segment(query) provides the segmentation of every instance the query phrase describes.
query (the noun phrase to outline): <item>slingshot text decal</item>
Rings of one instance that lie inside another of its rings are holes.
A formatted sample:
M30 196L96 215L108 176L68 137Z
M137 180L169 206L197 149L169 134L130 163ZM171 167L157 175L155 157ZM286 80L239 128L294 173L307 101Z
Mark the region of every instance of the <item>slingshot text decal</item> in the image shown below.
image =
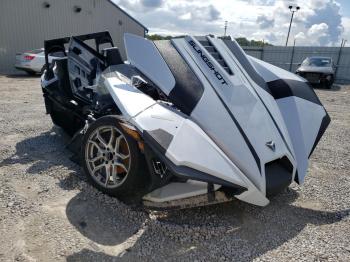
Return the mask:
M221 74L217 71L215 67L210 61L208 57L204 54L203 54L202 50L198 47L197 47L196 43L192 40L191 39L188 43L192 46L195 51L199 54L202 59L206 64L209 68L211 70L215 73L214 74L219 81L221 81L221 84L224 85L228 85L226 81Z

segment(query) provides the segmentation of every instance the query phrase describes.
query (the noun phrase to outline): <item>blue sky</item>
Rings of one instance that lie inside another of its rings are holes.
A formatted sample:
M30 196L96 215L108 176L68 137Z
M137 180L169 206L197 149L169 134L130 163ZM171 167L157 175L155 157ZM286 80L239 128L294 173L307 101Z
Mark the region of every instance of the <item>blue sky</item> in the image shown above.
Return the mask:
M223 35L224 20L229 21L228 34L234 37L244 37L257 40L264 40L276 45L282 45L285 41L290 19L289 5L298 5L302 8L296 13L291 33L291 42L296 39L296 45L315 45L330 46L339 45L342 38L350 39L350 0L235 0L113 0L121 7L149 28L151 33L178 35L183 34L203 35L208 34Z
M341 8L341 13L345 16L350 17L350 1L348 0L338 0L337 2L340 4Z

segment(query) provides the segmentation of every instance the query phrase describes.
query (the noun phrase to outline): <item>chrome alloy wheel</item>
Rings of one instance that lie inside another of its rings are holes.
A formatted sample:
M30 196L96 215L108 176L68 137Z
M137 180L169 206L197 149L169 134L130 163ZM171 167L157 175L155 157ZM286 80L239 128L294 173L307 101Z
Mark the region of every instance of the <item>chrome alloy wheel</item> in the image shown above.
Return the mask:
M101 126L92 132L87 141L85 148L85 160L91 176L97 183L106 188L115 188L121 185L127 178L130 168L131 162L129 146L125 137L115 126Z

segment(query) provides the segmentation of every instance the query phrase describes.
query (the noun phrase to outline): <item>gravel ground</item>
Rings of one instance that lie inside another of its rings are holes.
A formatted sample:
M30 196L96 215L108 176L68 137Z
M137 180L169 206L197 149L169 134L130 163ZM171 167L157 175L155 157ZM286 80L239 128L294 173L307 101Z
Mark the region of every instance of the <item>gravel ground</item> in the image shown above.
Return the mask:
M350 178L349 174L350 164L350 86L336 86L332 91L316 90L332 118L332 123L313 155L305 185L301 187L294 185L271 201L269 206L262 208L236 201L213 206L166 212L149 212L130 208L117 200L102 194L87 184L80 168L69 160L71 154L65 147L69 139L58 129L54 127L45 111L38 78L0 76L0 261L190 261L330 261L350 261Z

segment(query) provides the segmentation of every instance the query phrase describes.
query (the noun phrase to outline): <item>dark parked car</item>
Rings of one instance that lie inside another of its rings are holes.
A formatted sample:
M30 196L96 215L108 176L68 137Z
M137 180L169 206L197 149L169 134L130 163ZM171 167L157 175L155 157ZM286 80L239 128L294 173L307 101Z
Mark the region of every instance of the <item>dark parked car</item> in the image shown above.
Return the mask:
M312 84L320 84L330 89L332 87L334 80L334 67L332 59L329 57L309 57L304 60L296 71L296 75L297 74L306 79Z

